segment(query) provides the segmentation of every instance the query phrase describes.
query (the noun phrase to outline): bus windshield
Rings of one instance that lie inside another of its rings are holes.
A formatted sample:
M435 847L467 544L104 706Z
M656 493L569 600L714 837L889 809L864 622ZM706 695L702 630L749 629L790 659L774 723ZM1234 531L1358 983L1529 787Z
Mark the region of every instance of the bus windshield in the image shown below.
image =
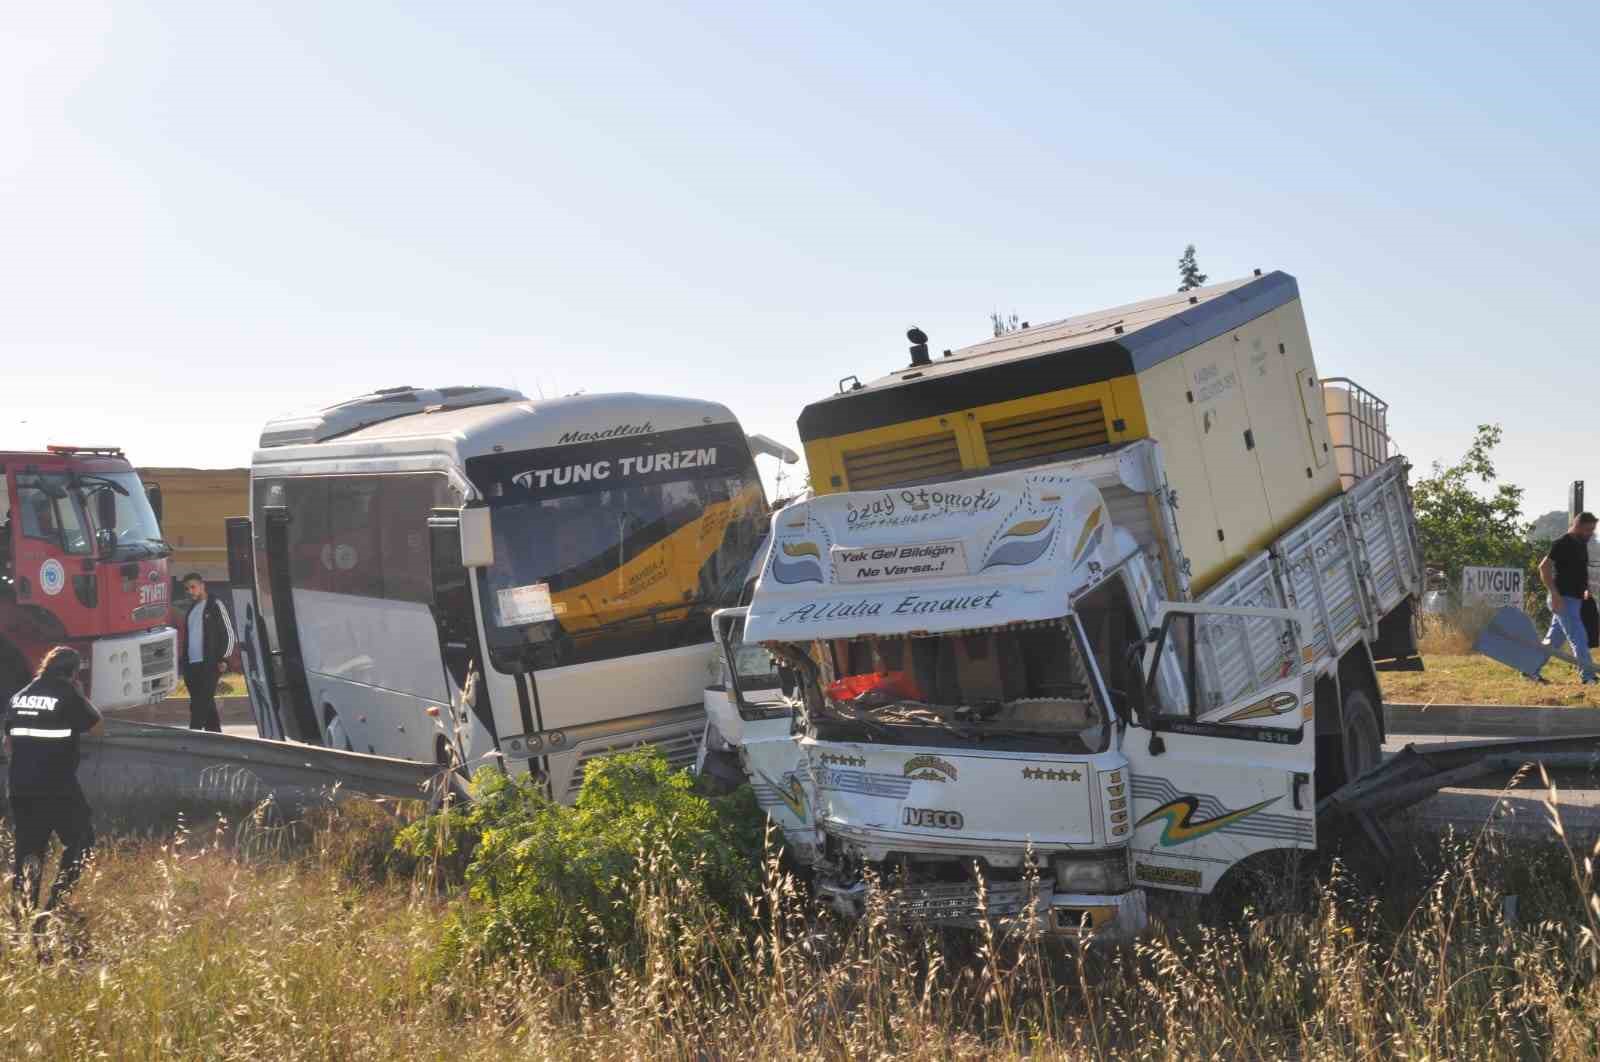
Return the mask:
M767 529L765 498L741 430L732 423L471 459L467 471L490 504L496 559L479 579L491 660L501 671L525 670L575 664L708 642L710 611L737 603L752 555Z

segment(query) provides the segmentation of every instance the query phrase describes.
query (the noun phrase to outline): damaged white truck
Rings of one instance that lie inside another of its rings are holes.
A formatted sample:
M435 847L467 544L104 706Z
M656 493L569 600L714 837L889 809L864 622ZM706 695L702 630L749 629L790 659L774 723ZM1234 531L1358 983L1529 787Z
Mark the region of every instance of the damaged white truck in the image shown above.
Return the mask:
M800 422L814 484L833 491L779 511L749 607L720 611L714 621L727 656L723 682L707 691L706 765L726 772L735 760L823 898L852 913L877 886L900 915L957 924L1034 907L1045 931L1073 936L1125 936L1145 925L1147 887L1206 894L1233 868L1256 853L1318 846L1318 802L1379 765L1383 727L1376 666L1419 667L1410 630L1423 572L1403 460L1388 453L1386 408L1358 386L1316 377L1293 278L1276 273L1029 329L932 360L914 329L911 367L808 407Z

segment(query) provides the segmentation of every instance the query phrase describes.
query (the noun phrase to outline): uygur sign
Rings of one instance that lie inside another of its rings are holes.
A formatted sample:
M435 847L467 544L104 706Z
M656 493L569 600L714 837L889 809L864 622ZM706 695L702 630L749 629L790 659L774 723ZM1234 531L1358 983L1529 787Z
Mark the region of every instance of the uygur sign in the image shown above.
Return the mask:
M1470 567L1463 568L1462 583L1462 600L1480 600L1502 606L1524 607L1524 573L1520 569L1504 567Z

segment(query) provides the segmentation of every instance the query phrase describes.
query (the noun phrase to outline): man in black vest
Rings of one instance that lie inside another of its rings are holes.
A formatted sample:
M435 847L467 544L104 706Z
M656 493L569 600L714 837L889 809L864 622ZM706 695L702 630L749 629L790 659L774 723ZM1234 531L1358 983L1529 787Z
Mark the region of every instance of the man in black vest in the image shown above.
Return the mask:
M95 841L90 810L77 778L80 735L101 730L101 715L75 686L82 659L77 651L63 645L49 651L33 680L10 698L3 720L5 750L9 759L8 789L15 834L13 893L14 913L37 909L43 860L52 832L61 838L65 850L44 910L33 923L36 937L43 929L48 915L66 900Z
M209 598L204 580L199 573L192 572L184 576L184 585L193 602L185 623L185 644L182 656L184 681L190 697L190 729L221 732L220 718L215 701L215 693L220 676L227 668L226 662L235 647L235 635L226 610L218 599Z

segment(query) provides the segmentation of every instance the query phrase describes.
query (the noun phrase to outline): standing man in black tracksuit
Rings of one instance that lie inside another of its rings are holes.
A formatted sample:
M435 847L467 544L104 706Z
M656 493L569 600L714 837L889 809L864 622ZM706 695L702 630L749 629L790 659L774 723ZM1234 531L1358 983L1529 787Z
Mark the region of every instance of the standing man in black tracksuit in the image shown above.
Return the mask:
M209 597L203 578L197 572L184 575L184 585L193 602L185 623L185 646L181 657L184 681L190 697L190 729L221 732L220 718L215 701L215 693L220 676L227 668L227 660L235 647L235 635L226 610L218 600Z
M8 787L15 837L13 892L14 912L37 909L43 860L52 832L61 838L65 850L44 910L47 914L64 902L77 880L94 842L90 810L77 778L80 734L99 732L102 722L100 714L74 684L82 663L79 652L63 645L48 652L34 679L11 697L3 718L5 750L9 758ZM32 925L36 936L43 930L47 917L42 913Z

